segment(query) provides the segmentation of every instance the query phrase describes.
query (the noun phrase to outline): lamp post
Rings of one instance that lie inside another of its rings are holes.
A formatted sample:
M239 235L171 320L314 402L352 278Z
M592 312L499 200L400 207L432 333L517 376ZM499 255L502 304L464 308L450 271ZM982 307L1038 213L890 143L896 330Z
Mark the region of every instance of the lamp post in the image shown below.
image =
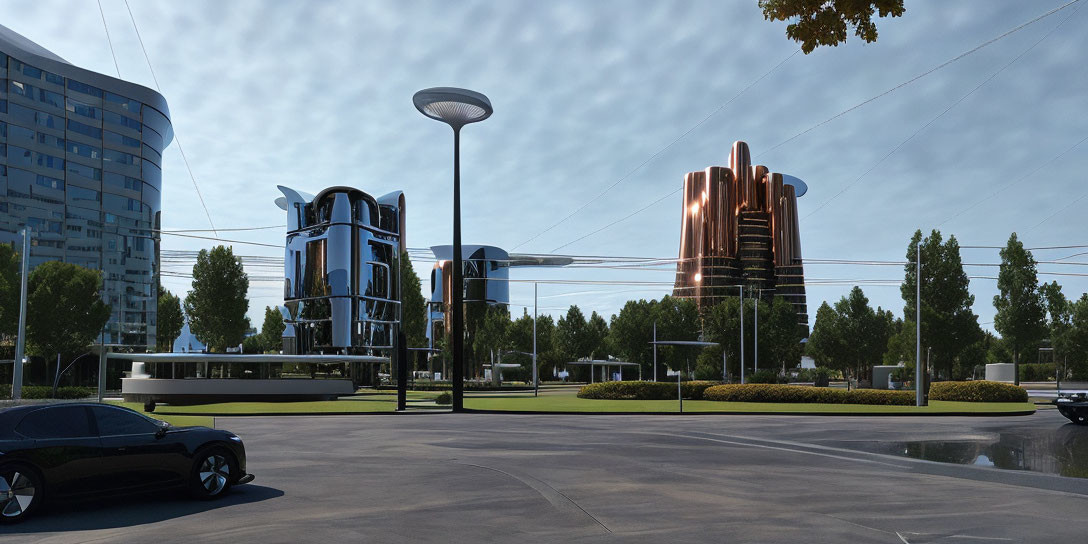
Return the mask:
M484 120L492 114L493 108L487 97L480 93L464 89L445 87L437 87L418 91L413 97L414 106L427 117L446 123L454 130L453 234L453 248L451 308L451 327L453 360L452 383L452 411L463 412L463 311L463 280L461 234L459 156L459 134L462 127L467 124Z

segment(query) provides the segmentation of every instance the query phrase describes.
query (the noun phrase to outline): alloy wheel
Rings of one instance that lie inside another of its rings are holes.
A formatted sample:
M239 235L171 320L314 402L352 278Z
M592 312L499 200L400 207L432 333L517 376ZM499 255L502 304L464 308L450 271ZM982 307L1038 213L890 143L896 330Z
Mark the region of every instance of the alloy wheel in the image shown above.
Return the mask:
M212 454L205 458L199 469L199 477L202 485L205 491L210 497L218 494L225 488L230 477L230 465L228 461L224 456L217 454Z
M15 472L9 477L0 475L0 515L10 518L18 517L24 513L34 501L36 490L34 483L25 473Z

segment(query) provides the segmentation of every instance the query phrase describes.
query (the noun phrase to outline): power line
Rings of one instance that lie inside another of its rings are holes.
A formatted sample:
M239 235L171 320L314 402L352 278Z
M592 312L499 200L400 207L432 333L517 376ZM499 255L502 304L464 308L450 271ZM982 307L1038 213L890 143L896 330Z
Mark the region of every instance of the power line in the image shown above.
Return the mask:
M537 234L511 248L516 249L536 239L576 215L605 194L640 170L645 166L700 127L751 88L772 73L798 53L801 49L797 49L769 70L753 81L716 109L663 148L659 150L602 191L569 214Z
M996 196L1010 187L1024 180L1032 177L1041 170L1053 163L1088 140L1088 135L1081 139L1065 150L1041 164L1033 170L1005 184L989 195L971 205L941 222L937 226L939 227L973 209L984 202ZM1053 214L1055 215L1066 209L1064 208ZM1054 215L1042 221L1044 222L1050 219Z
M914 82L1014 33L1073 4L1077 3L1081 0L1072 0L1035 18L1021 24L998 36L980 44L971 49L960 54L953 58L883 92L842 111L829 118L790 137L767 150L764 154L769 153L791 141L820 127L859 108ZM653 207L670 196L680 192L683 188L679 188L653 201L648 205L620 219L607 224L596 230L560 246L553 251L563 248L608 229L633 217Z
M108 27L102 6L101 0L98 0L98 6L109 46L114 63L118 79L121 78L119 66Z
M205 212L212 229L215 233L215 226L209 211L204 200L190 165L184 152L182 144L176 130L174 132L174 140L177 144L178 149L188 172L199 200ZM128 12L142 50L144 56L157 90L161 95L162 91L154 71L145 46L139 31L130 6L128 0L124 0Z
M986 47L1024 28L1072 5L1081 0L1072 0L1066 3L1017 26L996 37L986 41L912 78L840 112L827 119L812 126L769 148L765 153L770 153L783 145L857 109L912 83Z
M1038 40L958 99L903 140L881 158L868 169L834 195L820 204L814 209L805 215L803 219L810 217L843 194L858 183L887 159L922 132L1007 69L1045 40L1073 16L1079 8L1079 6L1047 32Z

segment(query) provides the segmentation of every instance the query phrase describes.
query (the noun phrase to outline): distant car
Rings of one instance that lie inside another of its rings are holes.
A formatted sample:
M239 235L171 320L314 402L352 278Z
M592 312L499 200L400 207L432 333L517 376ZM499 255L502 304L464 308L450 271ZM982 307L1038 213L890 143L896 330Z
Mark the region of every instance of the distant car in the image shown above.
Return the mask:
M177 427L119 406L90 403L56 404L19 406L0 411L0 524L21 521L38 509L48 499L96 497L105 494L136 492L173 487L186 487L195 498L208 500L224 496L232 486L252 482L253 476L246 473L246 454L241 439L228 431L199 427Z
M1082 425L1088 425L1088 394L1082 392L1059 398L1055 402L1060 413L1074 423Z

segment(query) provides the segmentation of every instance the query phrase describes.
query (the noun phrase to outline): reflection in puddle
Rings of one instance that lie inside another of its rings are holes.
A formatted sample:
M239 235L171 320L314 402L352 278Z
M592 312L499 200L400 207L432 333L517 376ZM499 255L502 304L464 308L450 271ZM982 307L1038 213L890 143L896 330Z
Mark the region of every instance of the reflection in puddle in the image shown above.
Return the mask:
M1003 432L998 434L999 439L991 441L939 441L883 442L860 445L862 449L876 453L890 454L939 462L992 467L1003 469L1041 472L1071 477L1088 478L1088 429L1070 424L1056 429L1033 431Z

